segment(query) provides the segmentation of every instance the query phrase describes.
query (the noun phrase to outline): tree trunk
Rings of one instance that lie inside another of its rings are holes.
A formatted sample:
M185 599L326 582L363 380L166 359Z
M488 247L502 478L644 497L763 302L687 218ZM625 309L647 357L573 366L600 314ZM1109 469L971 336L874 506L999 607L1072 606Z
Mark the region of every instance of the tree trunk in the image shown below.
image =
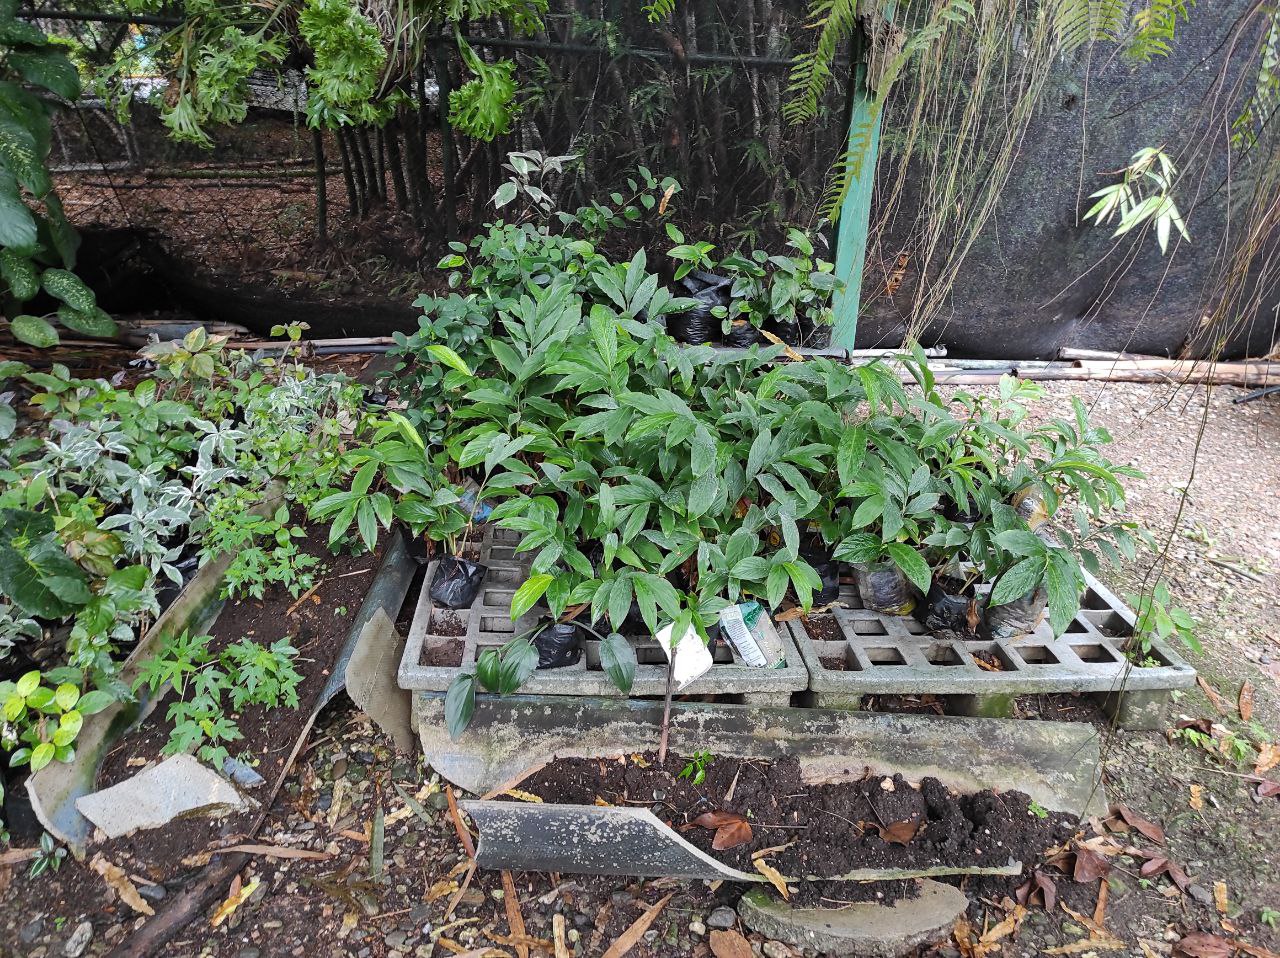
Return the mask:
M315 216L317 240L320 245L326 245L328 240L327 219L327 185L325 156L322 131L317 128L312 130L313 153L316 171L315 178L316 211Z

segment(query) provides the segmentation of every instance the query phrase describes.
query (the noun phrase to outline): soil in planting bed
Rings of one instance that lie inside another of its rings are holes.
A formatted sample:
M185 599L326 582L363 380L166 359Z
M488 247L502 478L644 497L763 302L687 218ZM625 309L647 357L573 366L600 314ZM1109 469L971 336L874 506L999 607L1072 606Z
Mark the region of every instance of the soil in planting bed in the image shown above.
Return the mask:
M421 664L425 666L438 667L461 667L465 644L462 639L451 639L443 643L436 645L424 646L421 657Z
M823 668L829 671L848 671L848 663L844 656L832 656L830 657L821 657L820 661Z
M844 640L844 635L834 615L817 615L803 618L803 627L812 641L822 641L839 642Z
M559 759L521 782L520 789L551 803L594 805L598 799L615 805L647 806L701 850L733 868L754 873L753 853L770 848L766 860L787 877L815 876L829 878L864 868L914 869L941 866L1005 866L1011 859L1023 863L1029 871L1049 847L1064 842L1074 831L1076 818L1061 814L1039 815L1023 793L986 791L957 797L935 778L924 778L916 788L902 777L866 776L833 784L810 785L801 781L799 761L788 757L773 763L727 757L712 760L700 785L679 777L688 760L670 755L662 766L653 752L610 759ZM729 812L741 817L751 826L750 838L730 848L714 850L716 830L693 823L707 812Z
M460 615L456 612L440 609L434 611L429 622L428 631L434 635L457 637L466 635L467 625Z
M315 592L300 602L284 590L269 592L264 600L228 600L211 629L211 648L216 652L245 637L265 646L286 637L298 651L293 665L303 677L297 688L299 708L250 706L233 716L244 738L228 744L229 754L253 765L267 783L245 791L252 797L263 797L275 786L328 678L354 617L373 582L380 555L332 555L327 549L328 528L317 528L299 543L300 549L320 558L324 564ZM105 846L114 853L135 859L150 880L161 881L182 868L181 858L202 851L213 838L245 831L256 812L249 811L219 819L196 817L177 820L164 827L117 839ZM171 689L157 704L139 728L127 735L105 758L96 783L99 789L113 785L166 758L162 753L173 729L165 714L177 697Z

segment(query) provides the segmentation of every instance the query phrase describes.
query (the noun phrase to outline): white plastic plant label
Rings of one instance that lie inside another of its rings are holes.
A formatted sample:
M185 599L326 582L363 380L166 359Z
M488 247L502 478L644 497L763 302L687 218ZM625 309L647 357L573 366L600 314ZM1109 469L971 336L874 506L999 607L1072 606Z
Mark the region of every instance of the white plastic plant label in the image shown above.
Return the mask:
M673 677L678 691L708 671L713 666L713 657L707 646L692 625L674 645ZM655 637L669 660L672 660L672 638L673 624L669 624L659 629Z
M786 662L783 645L771 619L757 602L752 601L725 608L720 614L720 623L724 634L743 663L750 667L761 668L785 668Z

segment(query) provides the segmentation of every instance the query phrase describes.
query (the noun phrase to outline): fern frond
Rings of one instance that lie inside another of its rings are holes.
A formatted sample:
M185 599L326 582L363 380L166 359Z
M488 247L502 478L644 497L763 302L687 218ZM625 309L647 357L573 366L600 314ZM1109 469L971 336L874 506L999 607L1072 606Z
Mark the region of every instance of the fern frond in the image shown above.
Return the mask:
M783 109L784 118L793 125L813 119L817 114L819 101L829 82L833 63L841 43L850 37L857 26L857 0L815 0L810 4L807 27L818 32L813 51L797 57L792 69L787 88L789 98Z
M1261 50L1253 95L1248 100L1233 124L1232 142L1234 146L1248 148L1254 146L1262 130L1280 110L1280 5L1271 12L1270 26Z
M1127 12L1128 0L1053 0L1053 20L1060 47L1069 53L1091 42L1120 42L1124 35L1128 24Z
M667 19L675 11L676 0L652 0L652 2L641 5L649 23L659 23Z
M1196 0L1150 0L1145 8L1135 11L1132 22L1134 34L1126 49L1126 53L1131 59L1145 63L1157 56L1167 56L1171 50L1179 18L1189 20L1191 8Z
M875 161L872 151L876 124L879 120L881 105L879 101L872 102L868 118L851 131L848 149L832 169L832 178L823 199L821 216L833 223L837 220L845 198L854 183L861 178L866 164Z

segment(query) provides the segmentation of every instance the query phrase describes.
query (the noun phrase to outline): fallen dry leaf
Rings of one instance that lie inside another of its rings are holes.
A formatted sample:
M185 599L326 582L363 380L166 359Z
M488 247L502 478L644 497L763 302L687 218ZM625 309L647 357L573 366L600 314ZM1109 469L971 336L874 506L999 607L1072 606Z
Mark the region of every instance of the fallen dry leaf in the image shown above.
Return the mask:
M1094 912L1092 918L1095 925L1101 929L1104 924L1110 886L1109 882L1104 881L1099 884L1099 890Z
M1242 721L1248 722L1252 718L1254 699L1254 687L1252 683L1246 680L1242 686L1238 698L1238 710Z
M1222 715L1229 715L1234 711L1223 696L1209 683L1201 676L1197 676L1197 683L1215 709Z
M1257 796L1260 798L1266 798L1280 795L1280 783L1270 780L1259 783L1257 790Z
M747 820L741 815L727 811L711 811L703 814L694 819L691 824L704 828L714 830L736 822L743 822Z
M1191 784L1189 787L1189 804L1192 809L1198 811L1202 811L1204 806L1203 793L1203 786L1199 784Z
M1260 745L1259 754L1254 769L1254 774L1259 775L1264 774L1280 764L1280 748L1273 743L1268 742Z
M785 900L789 900L789 891L782 874L762 858L753 860L753 865L773 886Z
M502 793L505 796L529 803L543 803L543 799L537 795L519 789L511 788Z
M333 857L330 853L321 851L263 844L248 844L244 845L235 845L219 849L219 853L240 852L274 858L291 859L325 860ZM365 837L361 836L362 840L369 841Z
M123 869L108 861L99 853L90 862L91 869L99 874L116 893L119 899L135 911L148 916L154 916L154 910L140 895L136 887Z
M979 940L980 945L989 946L999 941L1013 932L1019 927L1027 912L1027 908L1016 904L1012 911L1000 922L988 929ZM981 949L985 955L988 949Z
M1057 903L1057 894L1056 885L1050 877L1040 870L1036 870L1029 880L1015 890L1016 901L1021 905L1026 906L1033 904L1037 896L1046 911L1052 912L1055 908Z
M232 892L228 897L217 909L211 919L211 927L216 928L229 917L246 900L251 896L261 882L255 877L246 885ZM232 887L239 881L238 877Z
M914 819L910 819L891 823L885 827L873 822L860 822L861 828L874 830L884 843L898 844L904 846L908 845L916 836L919 832L921 823Z
M1165 844L1165 834L1161 826L1146 819L1134 812L1124 804L1116 804L1111 808L1112 813L1118 816L1127 825L1157 844L1161 845Z
M501 873L501 879L504 894L503 898L510 935L513 939L522 939L526 937L527 933L520 907L519 900L511 873L504 869ZM516 944L508 941L515 946L518 958L529 958L529 944Z
M1078 923L1087 929L1092 939L1114 940L1114 936L1091 917L1075 911L1063 903L1061 906L1062 910ZM1102 887L1106 887L1105 882Z
M1078 883L1087 883L1104 878L1111 872L1111 864L1102 856L1088 848L1079 845L1075 851L1075 862L1073 872L1073 878Z
M553 915L553 945L555 958L572 958L568 947L566 935L566 921L564 915L558 912Z
M1140 877L1151 879L1166 873L1180 892L1190 884L1190 879L1179 865L1165 857L1153 857L1140 866Z
M602 958L620 958L631 950L642 938L644 934L673 896L673 893L669 893L649 908L616 939L603 954Z
M1205 932L1194 932L1185 936L1174 945L1173 950L1174 955L1183 956L1187 958L1229 958L1234 954L1235 948L1232 943L1216 935Z
M751 825L744 820L742 821L729 823L717 829L712 846L713 850L727 850L750 842L753 837Z
M1217 911L1223 915L1227 914L1229 907L1228 890L1225 881L1215 881L1213 888L1213 895Z
M749 941L738 932L733 930L717 930L710 933L709 940L710 949L715 958L753 958L753 953Z

